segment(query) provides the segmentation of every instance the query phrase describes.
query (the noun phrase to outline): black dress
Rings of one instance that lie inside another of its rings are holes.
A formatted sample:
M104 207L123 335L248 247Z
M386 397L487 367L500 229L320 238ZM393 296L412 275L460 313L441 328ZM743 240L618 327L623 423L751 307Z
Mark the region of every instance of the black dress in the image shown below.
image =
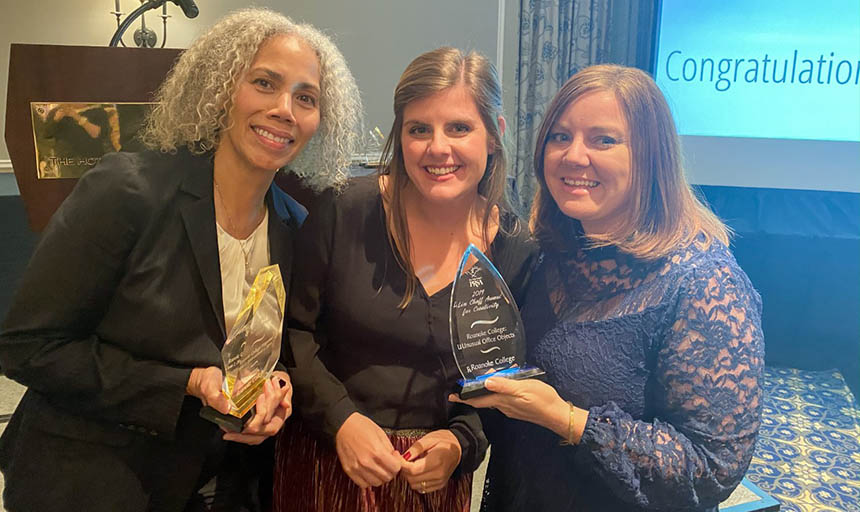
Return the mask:
M289 309L289 343L284 352L293 358L291 372L294 388L294 405L303 422L322 439L330 442L346 418L357 410L384 429L451 430L463 448L459 471L471 472L481 463L487 446L478 414L471 407L447 402L447 395L461 376L452 356L448 321L451 285L429 296L420 284L407 308L397 308L405 291L406 275L396 261L387 237L383 206L376 175L353 179L342 196L323 198L299 234ZM491 246L490 256L517 298L521 292L535 251L522 228L515 236L509 233L517 224L515 218L503 215L502 226ZM297 475L284 475L290 480Z

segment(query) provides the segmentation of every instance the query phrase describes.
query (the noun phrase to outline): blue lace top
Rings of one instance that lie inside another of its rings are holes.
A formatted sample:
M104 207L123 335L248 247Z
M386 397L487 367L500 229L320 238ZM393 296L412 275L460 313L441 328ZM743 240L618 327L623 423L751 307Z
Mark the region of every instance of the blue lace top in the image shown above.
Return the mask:
M512 511L715 510L741 480L752 456L760 418L761 398L759 383L764 362L760 297L727 248L718 241L707 247L701 241L658 260L646 262L609 248L544 253L530 285L523 312L529 349L529 362L547 370L547 380L564 399L590 412L580 444L560 447L557 434L533 424L501 418L494 410L483 415L492 447L482 511Z

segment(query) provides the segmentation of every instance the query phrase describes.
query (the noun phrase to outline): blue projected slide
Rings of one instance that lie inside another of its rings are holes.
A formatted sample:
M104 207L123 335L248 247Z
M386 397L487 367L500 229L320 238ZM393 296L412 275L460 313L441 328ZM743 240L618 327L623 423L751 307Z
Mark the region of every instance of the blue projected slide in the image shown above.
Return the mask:
M655 77L673 109L680 133L684 135L844 141L860 141L860 0L835 0L824 2L793 0L699 2L687 0L663 0Z

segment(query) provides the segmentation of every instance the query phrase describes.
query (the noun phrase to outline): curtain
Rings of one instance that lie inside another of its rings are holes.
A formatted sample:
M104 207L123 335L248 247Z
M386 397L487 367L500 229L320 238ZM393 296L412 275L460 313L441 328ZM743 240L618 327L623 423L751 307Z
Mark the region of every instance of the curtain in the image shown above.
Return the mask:
M654 0L521 0L520 11L519 57L516 71L517 93L517 112L512 166L514 202L526 212L536 189L532 163L536 132L548 105L556 92L571 75L589 65L608 62L634 66L650 71L656 16L656 8Z

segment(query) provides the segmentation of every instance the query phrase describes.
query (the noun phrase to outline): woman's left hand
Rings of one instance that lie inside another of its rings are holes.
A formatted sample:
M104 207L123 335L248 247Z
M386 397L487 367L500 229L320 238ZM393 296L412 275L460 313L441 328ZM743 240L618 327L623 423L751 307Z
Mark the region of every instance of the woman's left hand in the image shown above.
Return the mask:
M275 370L271 379L264 383L263 393L257 398L255 414L240 433L225 433L222 439L251 445L260 444L267 438L277 434L292 411L291 399L292 395L292 388L289 377L285 372Z
M537 424L555 432L563 438L568 440L570 423L570 406L561 398L553 387L537 379L516 380L494 377L486 380L486 389L494 393L462 401L456 394L449 395L449 401L463 403L479 408L492 408L497 409L508 417ZM578 442L582 432L579 423L584 428L584 421L575 421L575 430L574 441ZM584 414L587 419L587 411L575 407L574 413L578 418Z
M459 463L462 451L458 440L450 430L444 429L428 433L415 442L404 455L404 461L401 467L401 473L410 485L412 489L423 494L439 490L445 487L451 475Z

